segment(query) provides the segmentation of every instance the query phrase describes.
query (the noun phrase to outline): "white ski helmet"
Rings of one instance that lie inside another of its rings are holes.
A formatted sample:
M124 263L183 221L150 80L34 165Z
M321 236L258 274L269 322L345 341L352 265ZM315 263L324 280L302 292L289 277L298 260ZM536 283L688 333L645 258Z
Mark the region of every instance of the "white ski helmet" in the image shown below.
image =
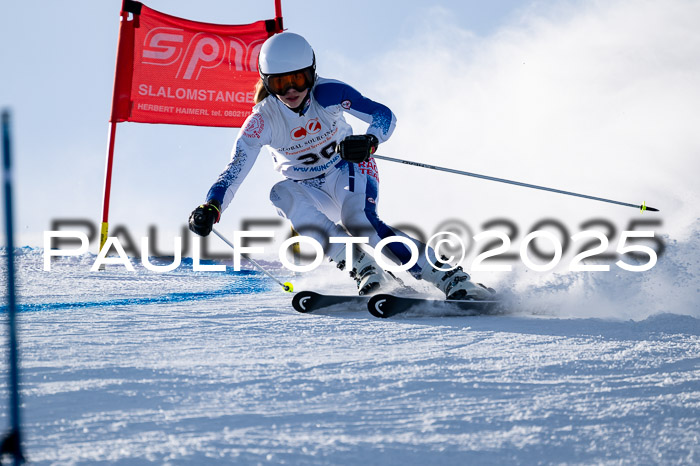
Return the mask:
M262 46L259 54L258 67L260 76L269 93L276 94L284 94L285 90L293 87L300 91L313 86L316 76L315 54L309 43L300 35L289 32L284 32L273 36L267 39ZM283 80L273 79L283 76L287 78ZM297 74L292 80L287 76Z

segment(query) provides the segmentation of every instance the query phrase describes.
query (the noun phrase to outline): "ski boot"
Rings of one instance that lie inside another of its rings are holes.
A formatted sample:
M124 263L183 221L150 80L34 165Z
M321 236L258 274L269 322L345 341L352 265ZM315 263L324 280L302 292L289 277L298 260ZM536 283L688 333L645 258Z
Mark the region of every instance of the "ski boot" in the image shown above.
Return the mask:
M354 248L353 253L353 262L352 267L349 271L350 276L356 281L358 289L358 294L362 296L376 293L391 283L392 279L374 260L371 255L358 248ZM337 267L341 270L346 270L345 251L344 247L340 254L336 256Z
M482 284L475 284L470 279L470 275L463 271L462 267L460 266L452 270L446 271L428 265L424 270L420 278L429 282L445 293L446 299L451 300L489 300L494 299L495 292L492 288L488 288ZM438 268L444 264L438 263Z

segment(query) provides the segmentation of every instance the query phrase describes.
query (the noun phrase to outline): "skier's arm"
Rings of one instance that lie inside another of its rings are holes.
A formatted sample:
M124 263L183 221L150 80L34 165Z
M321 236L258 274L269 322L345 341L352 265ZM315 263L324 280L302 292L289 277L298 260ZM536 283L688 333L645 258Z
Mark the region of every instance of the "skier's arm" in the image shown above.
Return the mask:
M235 194L252 167L266 138L269 138L269 131L265 132L264 118L259 113L253 113L245 122L234 144L230 161L209 190L205 203L197 207L191 214L188 222L190 230L201 236L206 236L211 232L213 225L219 221L221 214L229 205Z
M243 181L250 171L263 145L269 143L269 125L265 125L264 118L260 113L253 113L245 122L234 144L230 161L209 190L207 197L208 202L215 200L221 205L221 213L227 208Z
M339 81L324 79L319 82L314 89L314 97L323 107L345 111L369 124L367 134L375 136L379 143L383 143L391 136L396 124L396 117L388 107L365 97L351 86Z

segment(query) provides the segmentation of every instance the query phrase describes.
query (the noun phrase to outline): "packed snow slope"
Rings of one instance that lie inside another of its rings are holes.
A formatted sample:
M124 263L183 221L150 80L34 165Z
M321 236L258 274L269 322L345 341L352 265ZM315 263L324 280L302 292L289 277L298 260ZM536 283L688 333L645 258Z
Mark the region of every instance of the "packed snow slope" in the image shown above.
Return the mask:
M22 401L26 454L33 464L223 464L238 463L335 464L696 464L700 462L700 317L697 306L697 237L685 244L673 244L654 270L633 276L569 274L505 294L509 315L479 317L414 315L388 320L375 319L364 309L330 309L318 315L298 314L290 307L291 298L259 272L195 272L186 264L167 274L152 273L136 263L136 273L112 266L103 272L89 272L94 256L56 260L50 272L43 271L43 250L18 248ZM299 290L323 281L348 284L340 271L324 269L294 281ZM2 401L7 400L6 366L2 366ZM7 403L3 401L0 415L7 426Z

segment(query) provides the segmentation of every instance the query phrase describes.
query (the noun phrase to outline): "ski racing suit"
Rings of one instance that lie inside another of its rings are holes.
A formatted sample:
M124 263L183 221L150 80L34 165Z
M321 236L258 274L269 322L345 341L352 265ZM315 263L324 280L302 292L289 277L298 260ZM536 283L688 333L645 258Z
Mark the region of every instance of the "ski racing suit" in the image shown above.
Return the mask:
M253 108L253 112L244 123L234 145L231 160L208 192L207 200L218 200L223 210L227 208L244 179L251 169L262 147L269 146L275 167L286 179L274 185L269 197L282 217L289 219L297 233L314 238L325 247L326 256L338 262L345 245L327 242L329 237L366 236L373 248L381 239L391 236L408 236L384 223L377 215L379 177L374 159L358 164L348 163L335 151L339 143L353 132L343 115L344 111L368 123L367 134L375 135L380 143L386 141L394 130L396 118L389 108L365 97L349 85L339 81L318 77L302 112L292 110L274 96L269 96ZM410 249L402 243L392 242L384 250L386 256L400 264L406 264L411 258ZM421 259L408 271L418 277L427 261L421 253ZM425 245L411 238L422 252Z

